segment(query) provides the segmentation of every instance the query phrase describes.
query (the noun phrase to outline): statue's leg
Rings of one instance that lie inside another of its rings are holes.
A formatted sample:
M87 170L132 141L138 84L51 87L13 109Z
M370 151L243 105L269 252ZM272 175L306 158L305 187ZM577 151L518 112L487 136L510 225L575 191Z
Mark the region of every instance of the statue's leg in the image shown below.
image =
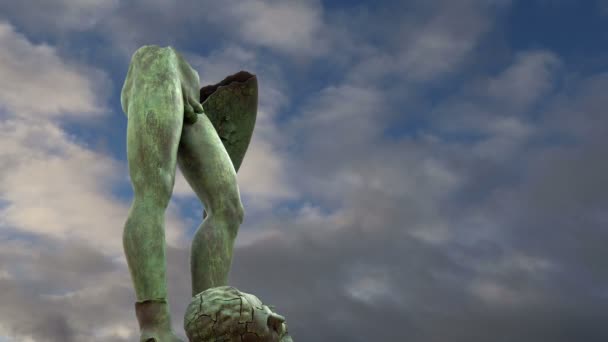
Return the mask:
M171 330L167 295L164 222L166 209L170 200L174 184L177 152L183 124L184 102L175 55L173 49L154 46L146 46L139 49L133 56L122 96L126 106L128 119L127 132L127 148L129 172L134 192L134 196L124 228L123 239L124 250L137 297L136 311L142 334L141 341L179 341Z
M236 172L230 158L210 120L206 115L201 114L193 125L184 125L178 151L178 164L183 174L205 207L207 215L195 233L192 243L190 256L193 296L209 288L218 286L227 285L227 280L232 260L232 253L239 226L243 222L244 211L241 201L237 181Z

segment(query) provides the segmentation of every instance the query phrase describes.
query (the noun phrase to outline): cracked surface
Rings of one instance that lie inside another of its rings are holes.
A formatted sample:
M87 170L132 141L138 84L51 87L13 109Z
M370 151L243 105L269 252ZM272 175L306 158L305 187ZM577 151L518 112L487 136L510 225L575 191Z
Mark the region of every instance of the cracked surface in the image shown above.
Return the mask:
M292 342L287 333L287 325L283 321L282 317L273 312L254 295L242 292L232 286L222 286L209 289L193 297L184 317L184 328L190 342L216 342L220 341L233 342ZM283 322L275 328L269 322L276 321L276 317L280 317L279 321ZM274 316L274 320L269 320L269 316Z

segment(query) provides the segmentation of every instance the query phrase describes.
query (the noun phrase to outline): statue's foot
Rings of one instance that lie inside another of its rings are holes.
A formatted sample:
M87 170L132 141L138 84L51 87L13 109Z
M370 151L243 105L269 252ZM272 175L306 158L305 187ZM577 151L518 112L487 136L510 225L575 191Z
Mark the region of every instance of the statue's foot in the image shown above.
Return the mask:
M185 342L177 336L172 330L168 330L160 331L153 329L145 329L141 331L140 342Z
M175 334L171 328L171 322L167 300L148 300L141 302L136 302L135 306L136 314L140 328L140 342L184 342Z

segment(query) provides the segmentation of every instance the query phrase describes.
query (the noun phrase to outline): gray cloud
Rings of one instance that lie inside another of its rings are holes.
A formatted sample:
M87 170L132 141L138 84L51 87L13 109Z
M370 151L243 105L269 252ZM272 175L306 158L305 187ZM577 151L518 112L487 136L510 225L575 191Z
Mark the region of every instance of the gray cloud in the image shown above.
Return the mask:
M237 250L233 274L235 283L278 305L286 314L296 338L307 340L355 340L388 339L406 336L412 341L552 340L561 341L583 338L599 342L608 336L601 322L605 319L607 273L601 263L605 255L606 196L602 191L606 166L600 154L606 135L590 135L576 147L555 147L544 145L524 151L500 164L485 159L471 159L439 154L446 167L458 160L469 170L461 183L430 201L435 217L423 215L425 206L416 206L416 199L430 193L422 190L390 196L389 187L371 191L372 175L379 176L383 167L371 161L379 154L389 160L398 156L384 146L372 145L360 154L361 163L352 168L358 173L369 173L368 182L350 186L336 210L347 217L339 227L340 220L302 224L297 212L278 217L276 224L288 225L293 229ZM433 218L447 221L448 236L443 239L428 239L412 233L412 226L434 227ZM403 178L411 178L422 163L402 160L392 167L402 170ZM519 181L506 177L501 167L519 160L525 162L512 169ZM338 172L339 167L328 160L314 159L317 169L321 163L327 173ZM422 171L421 189L436 184L432 176ZM299 164L302 174L308 174L313 158L309 156ZM482 193L477 183L481 177L493 180ZM384 182L398 186L401 179L384 175ZM441 151L431 149L418 155L438 155ZM598 106L589 116L601 113L603 106ZM418 143L412 150L424 150L424 144ZM403 155L416 154L402 147ZM552 113L546 113L547 120L552 120ZM601 101L602 97L586 101Z
M34 242L25 242L19 239L3 239L1 243L3 252L1 258L8 261L5 266L8 276L0 280L2 309L0 313L1 321L8 326L11 333L22 338L30 337L35 341L78 341L90 339L96 329L118 325L128 326L135 321L129 317L127 303L132 302L131 293L124 270L117 266L113 266L107 258L89 245L83 245L76 242L69 243L41 238Z
M50 117L69 114L73 117L76 112L82 116L86 114L99 116L108 112L103 107L101 102L111 89L111 85L105 73L95 68L87 67L75 62L67 63L59 57L57 51L54 47L44 44L33 44L23 35L15 30L14 26L5 21L0 21L0 43L4 48L0 53L0 57L3 62L0 66L0 71L3 76L0 82L0 100L3 108L14 115L29 119L34 114Z
M100 52L106 54L120 54L124 58L130 56L140 45L151 44L182 46L208 45L208 40L226 39L239 41L251 47L265 47L294 57L303 56L313 57L325 52L326 48L322 31L324 26L323 17L323 8L318 0L293 0L288 1L258 0L244 3L239 1L225 1L220 4L213 1L201 1L183 0L171 2L163 1L108 1L101 3L62 1L54 2L52 6L43 1L32 0L13 4L0 5L4 18L9 19L33 35L48 37L69 37L80 34L94 32L111 41L114 49L110 51ZM32 7L39 8L36 12L31 12Z
M535 67L517 77L488 78L493 82L499 79L534 86L515 107L501 112L480 112L484 121L470 120L461 130L482 130L487 136L473 142L430 139L385 142L376 135L382 116L369 128L369 109L382 102L382 97L368 105L369 96L323 96L318 101L321 112L305 111L305 119L293 119L291 128L304 143L293 159L292 169L307 197L320 202L330 212L288 211L265 225L281 231L237 250L233 274L234 282L274 303L286 313L296 338L307 340L363 340L407 337L413 341L553 340L566 341L582 337L599 342L608 336L603 326L607 275L601 265L606 237L604 233L606 200L602 185L606 167L600 152L605 143L603 76L584 79L552 96L539 121L526 122L531 131L520 139L517 149L499 158L475 152L475 147L493 143L492 138L505 133L493 129L495 120L513 120L548 90L547 86L535 86L555 77L539 62ZM445 106L466 101L475 109L495 101L495 94L477 94L472 100L468 90L446 101ZM550 136L575 137L573 146L553 146ZM505 76L528 62L518 58L501 75ZM510 93L506 89L498 94L517 103L521 89ZM547 55L550 67L556 58L546 54L529 54L533 62ZM467 112L453 111L458 119ZM530 77L535 83L523 82Z
M424 112L428 126L415 135L386 139L382 132L405 115L416 116L418 98L405 96L396 109L392 97L402 85L379 83L387 72L396 70L423 86L460 69L492 26L492 11L503 9L501 1L470 1L455 9L442 2L412 2L413 13L404 25L416 32L437 33L438 44L409 53L396 42L386 51L370 43L357 46L357 34L347 34L346 26L325 27L336 37L350 38L340 42L351 57L333 56L351 76L302 98L292 120L279 124L275 116L294 95L283 89L283 73L262 70L279 100L264 103L264 152L283 143L292 147L281 158L282 183L295 190L303 204L296 207L266 208L241 228L230 283L274 305L286 316L295 340L307 341L367 341L382 340L439 341L603 341L608 339L608 329L604 328L608 276L602 263L605 247L607 165L602 154L606 141L606 75L575 79L560 89L554 86L566 68L551 51L525 51L516 55L497 73L473 76ZM134 297L124 260L97 247L92 239L52 239L36 230L25 239L23 230L0 236L0 327L20 341L30 337L35 341L131 341L137 336L133 307ZM167 246L169 289L175 328L179 331L189 292L188 251L182 243ZM219 75L237 65L261 67L258 54L236 44L195 60ZM130 13L153 14L136 18L134 34L125 38L126 43L139 43L157 31L141 32L158 16L162 25L178 19L163 18L160 3L143 10L133 3ZM66 166L88 153L59 139L59 151L67 150ZM19 139L18 151L42 153L35 140ZM390 65L405 53L429 55ZM290 50L279 40L255 44ZM117 33L127 25L127 17L115 20ZM416 47L414 35L405 34L406 47ZM374 22L376 14L360 12L357 17ZM380 56L375 65L362 62L367 56ZM314 30L297 33L305 43ZM13 154L4 153L2 161L20 160ZM123 209L108 212L124 218ZM104 196L89 203L107 203ZM6 162L0 170L15 170ZM379 32L392 27L388 24L376 28ZM457 135L479 135L468 140ZM51 124L43 133L56 132Z
M120 1L114 0L99 2L81 1L61 0L50 3L46 1L32 0L26 0L18 3L6 3L0 4L0 8L3 15L4 19L10 19L14 24L28 29L31 33L40 34L48 33L50 30L58 34L63 35L71 31L83 31L91 29L105 16L109 15L117 7Z
M336 43L341 49L336 49L337 56L346 47L348 52L359 57L347 76L350 81L364 83L372 81L401 82L417 87L428 83L433 84L454 74L475 58L475 52L479 45L492 31L498 14L503 13L510 1L497 1L471 0L455 2L440 0L436 1L410 1L397 8L378 11L379 16L364 15L357 13L354 18L348 17L349 21L360 24L345 26L354 32L347 36L337 28L330 30L350 43ZM372 27L373 37L371 41L381 41L385 44L372 44L358 37L367 37L367 27Z

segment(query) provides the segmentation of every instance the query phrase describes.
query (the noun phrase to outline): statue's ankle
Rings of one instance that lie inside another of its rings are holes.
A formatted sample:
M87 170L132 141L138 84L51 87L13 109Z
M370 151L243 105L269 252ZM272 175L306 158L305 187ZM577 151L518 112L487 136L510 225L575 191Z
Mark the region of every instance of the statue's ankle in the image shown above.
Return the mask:
M135 308L137 319L139 324L140 330L158 330L171 329L171 319L169 310L169 306L166 300L162 299L152 300L139 301L135 303Z

